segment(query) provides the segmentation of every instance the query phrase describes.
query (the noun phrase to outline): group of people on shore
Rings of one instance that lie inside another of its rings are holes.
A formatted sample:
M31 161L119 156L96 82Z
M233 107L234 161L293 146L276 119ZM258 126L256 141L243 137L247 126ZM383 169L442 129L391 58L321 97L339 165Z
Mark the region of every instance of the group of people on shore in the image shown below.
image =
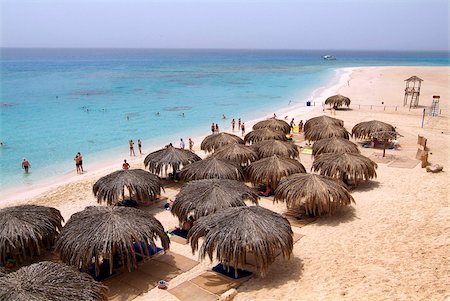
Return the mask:
M129 143L130 156L136 156L134 149L134 144L135 144L133 140L131 139L130 138ZM139 153L140 155L144 154L142 152L142 143L141 139L138 139L138 147Z
M188 140L188 146L190 151L193 152L194 141L190 138ZM185 149L185 143L183 139L184 138L180 138L180 147L181 149Z
M245 123L241 121L241 118L238 118L237 130L239 131L240 130L243 137L245 134ZM234 117L231 122L232 127L232 131L234 132L236 128L236 122Z

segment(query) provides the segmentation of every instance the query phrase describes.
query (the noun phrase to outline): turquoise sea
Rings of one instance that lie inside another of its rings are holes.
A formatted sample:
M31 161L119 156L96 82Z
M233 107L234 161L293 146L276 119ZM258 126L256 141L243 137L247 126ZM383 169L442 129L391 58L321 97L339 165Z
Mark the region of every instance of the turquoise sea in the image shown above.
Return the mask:
M271 113L277 107L287 105L289 101L302 104L311 97L312 91L327 84L335 74L334 69L342 67L400 65L421 65L430 66L449 65L448 52L388 52L332 51L338 60L326 61L320 57L330 51L237 50L161 50L139 49L1 49L0 120L0 139L4 146L0 148L0 190L13 187L28 187L43 180L74 173L73 158L77 151L84 155L84 165L88 170L90 164L102 162L115 157L126 158L129 139L142 139L147 150L161 147L169 142L177 143L180 137L188 138L208 134L210 124L217 121L221 127L228 126L232 117L248 120ZM31 163L31 173L25 176L21 168L21 160L26 157ZM229 117L225 122L221 119L222 113Z

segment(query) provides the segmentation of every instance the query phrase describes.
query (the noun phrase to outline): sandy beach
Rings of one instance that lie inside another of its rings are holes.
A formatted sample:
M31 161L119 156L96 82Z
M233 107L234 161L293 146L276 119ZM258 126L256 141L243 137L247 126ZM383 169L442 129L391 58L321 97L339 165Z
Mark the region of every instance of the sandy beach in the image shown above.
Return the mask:
M324 114L330 115L331 111L322 107L321 103L329 96L339 93L349 97L353 101L349 110L337 110L334 117L342 119L348 132L358 122L376 119L393 124L402 136L399 140L401 146L400 150L386 150L391 161L378 164L376 179L351 191L357 204L331 217L322 217L315 222L301 228L293 227L293 231L304 236L294 246L293 254L289 261L278 260L272 266L267 277L263 278L254 277L240 286L235 300L444 300L450 293L450 276L448 268L450 250L448 231L450 213L448 208L450 177L448 173L450 158L449 100L450 67L365 67L340 69L340 80L315 95L313 99L315 106L306 107L302 105L285 107L275 112L280 117L295 118L296 122ZM82 210L85 206L97 204L92 192L92 186L100 177L120 168L121 157L115 166L106 166L84 176L67 178L62 182L37 190L9 196L0 202L0 208L13 204L37 204L55 207L60 210L66 222L73 213ZM427 173L415 159L418 134L428 138L429 162L444 165L444 172L436 174ZM414 75L423 79L419 108L411 109L403 106L405 79ZM168 285L172 288L210 269L212 265L207 259L189 271L174 278ZM177 225L178 221L169 211L161 210L162 203L146 207L168 229ZM425 116L423 129L421 125L423 109L431 104L433 95L440 95L441 115L435 117ZM134 300L179 300L166 291L154 288ZM172 243L171 251L196 260L198 255L192 255L190 246ZM284 203L273 204L272 198L262 198L260 205L281 213L285 211ZM382 149L361 148L362 154L377 160ZM130 159L131 168L144 168L143 163L144 156ZM303 154L301 160L306 169L311 170L312 156ZM173 200L179 190L167 187L163 196ZM198 149L202 137L195 137L195 150L201 157L206 155ZM391 162L406 162L402 167L390 166ZM247 132L257 120L246 121Z

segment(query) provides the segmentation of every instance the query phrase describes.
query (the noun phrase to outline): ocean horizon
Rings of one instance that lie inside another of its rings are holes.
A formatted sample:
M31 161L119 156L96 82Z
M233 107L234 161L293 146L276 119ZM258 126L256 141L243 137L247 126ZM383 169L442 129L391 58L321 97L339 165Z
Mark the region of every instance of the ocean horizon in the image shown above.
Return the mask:
M449 58L446 52L389 51L251 50L227 49L178 49L36 48L1 48L1 116L0 139L4 145L0 150L0 189L33 187L43 181L75 172L73 157L78 151L83 154L86 167L116 158L128 158L128 140L144 140L144 150L157 149L172 141L177 147L179 139L207 135L212 122L218 123L221 128L229 127L232 118L241 118L245 121L270 114L278 108L287 106L289 102L299 106L311 99L313 92L333 80L336 75L335 69L347 67L380 66L449 66ZM31 163L31 174L25 175L21 169L21 160L26 157ZM327 53L337 57L333 62L321 58ZM222 115L228 116L224 121Z

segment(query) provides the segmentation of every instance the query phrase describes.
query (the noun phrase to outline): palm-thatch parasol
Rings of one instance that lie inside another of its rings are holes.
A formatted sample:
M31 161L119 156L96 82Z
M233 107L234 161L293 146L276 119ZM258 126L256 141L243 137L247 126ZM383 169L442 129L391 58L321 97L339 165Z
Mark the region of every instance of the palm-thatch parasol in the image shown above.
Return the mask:
M291 174L298 173L307 173L304 167L299 161L292 159L284 157L280 157L274 154L273 156L266 158L261 159L251 164L247 167L245 169L246 174L250 180L254 185L263 184L270 184L273 189L277 187L279 182L282 178Z
M255 150L254 150L248 146L241 144L232 144L221 147L214 152L212 156L219 159L231 161L241 165L241 166L245 166L254 161L258 160L258 155Z
M163 149L153 152L146 156L144 160L145 167L149 167L150 172L160 175L168 175L168 169L171 168L173 172L177 171L182 167L194 162L202 159L199 156L192 152L188 150L172 147L174 146L170 146Z
M371 139L375 138L383 141L383 157L385 157L386 148L390 140L396 139L397 135L395 127L387 123L375 120L371 120L373 121L368 121L359 123L355 125L352 129L352 136L358 139L365 139L369 138Z
M268 128L264 128L260 129L254 130L245 135L244 140L246 143L250 143L250 144L265 140L276 140L287 141L286 135L282 132L273 130Z
M269 118L269 119L258 122L253 126L253 130L261 129L263 128L267 128L271 129L275 131L280 131L286 134L289 134L291 130L291 126L285 121L274 118Z
M328 105L332 106L335 109L344 105L346 105L348 108L351 102L349 98L339 94L326 98L328 99L325 100L325 104Z
M239 143L237 144L244 144L244 141L239 137L235 135L223 132L215 134L212 134L204 138L204 139L201 143L201 150L203 150L206 152L212 152L219 148L220 148L226 145Z
M320 127L325 125L330 124L341 126L343 127L345 123L341 120L324 115L316 117L310 119L305 122L304 127L304 131L307 131L309 128L314 127Z
M202 217L230 207L246 206L244 200L249 200L256 204L259 197L255 191L241 182L233 180L221 179L205 179L190 182L184 185L176 197L171 209L172 214L178 217L180 222L187 221L189 216L193 216L195 221Z
M314 156L319 155L323 153L360 153L360 152L356 144L346 139L342 138L333 137L319 140L314 143L312 149L312 155Z
M293 174L282 180L275 192L275 201L286 201L287 207L290 208L297 208L304 207L307 213L311 213L315 216L325 214L333 214L338 208L349 205L355 201L342 182L332 178L320 175L312 174Z
M383 131L388 131L395 132L395 127L387 123L375 120L371 120L373 121L367 121L356 124L352 129L352 136L357 139L365 139L372 138L372 133Z
M0 262L3 266L6 262L8 256L16 259L21 260L29 256L39 254L42 247L48 248L52 246L56 237L60 231L62 227L63 218L59 210L49 207L33 205L23 205L19 206L9 207L0 210Z
M161 223L150 214L138 209L126 207L99 207L89 206L80 212L73 214L63 229L56 243L56 249L60 254L62 261L75 267L87 269L94 259L96 276L98 275L101 258L109 260L111 274L113 267L113 258L116 254L120 257L125 267L130 271L132 266L136 268L136 253L135 249L138 248L141 255L150 256L149 248L156 250L155 240L159 237L164 250L168 249L170 241Z
M368 158L360 154L354 153L325 153L316 157L311 168L315 171L319 171L323 175L341 179L344 183L348 184L348 180L351 179L357 184L358 182L365 181L376 177L376 172L377 164Z
M107 287L96 281L92 277L85 273L81 273L74 268L62 264L46 261L45 261L22 267L15 272L6 275L0 278L0 300L7 301L18 301L41 300L57 301L74 300L81 300L90 301L99 300L104 301L108 300L107 293Z
M338 138L343 138L348 140L349 138L349 134L345 128L344 127L332 124L325 124L327 125L319 126L315 126L311 127L307 130L305 130L305 139L311 141L315 141L327 138L337 137Z
M295 144L290 142L286 142L277 140L268 140L262 141L254 144L251 148L254 148L258 154L260 158L271 157L269 156L277 155L281 157L288 157L294 159L299 157L299 147Z
M251 252L254 256L256 260L256 269L263 276L267 273L269 266L275 259L280 251L284 258L288 258L292 252L293 246L292 230L288 221L281 215L259 206L251 206L247 207L237 207L229 208L214 214L201 218L193 227L189 232L188 237L190 241L193 252L198 249L198 242L201 237L205 237L199 252L200 258L204 259L207 255L212 261L214 253L218 261L226 266L230 266L236 269L241 268L245 265L247 252Z
M239 180L243 180L243 172L242 168L238 165L229 161L221 160L214 157L210 157L205 159L191 164L184 167L181 171L179 175L181 179L185 181L205 179L224 179Z
M128 190L129 196L137 201L149 201L154 200L157 196L161 194L161 188L164 189L158 176L141 169L133 169L131 170L119 170L101 178L93 185L93 193L97 198L98 204L105 200L108 205L114 205L125 198L125 186Z

